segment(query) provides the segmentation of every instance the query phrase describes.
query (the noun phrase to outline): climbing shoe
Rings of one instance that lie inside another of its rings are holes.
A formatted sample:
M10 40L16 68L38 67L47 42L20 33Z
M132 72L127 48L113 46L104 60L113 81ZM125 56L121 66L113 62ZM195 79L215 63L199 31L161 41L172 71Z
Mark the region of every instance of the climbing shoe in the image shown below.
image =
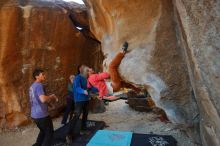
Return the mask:
M128 42L124 42L122 49L124 53L125 52L126 54L128 46Z

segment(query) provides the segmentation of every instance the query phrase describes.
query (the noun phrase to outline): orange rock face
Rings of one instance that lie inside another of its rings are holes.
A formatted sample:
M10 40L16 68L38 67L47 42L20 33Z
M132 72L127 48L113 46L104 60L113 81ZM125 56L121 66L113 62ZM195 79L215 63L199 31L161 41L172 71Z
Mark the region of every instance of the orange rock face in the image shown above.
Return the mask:
M83 34L74 27L67 14L63 9L52 3L41 2L39 3L32 3L22 6L18 3L6 3L1 5L0 14L0 93L0 127L7 127L9 128L25 124L29 121L29 98L28 93L29 87L33 81L32 76L32 71L36 68L43 68L47 74L47 82L44 83L48 94L51 93L55 93L60 99L59 103L56 103L55 108L51 109L55 112L59 112L59 107L63 106L65 102L66 86L70 74L75 74L77 69L77 65L84 63L99 69L100 45L95 41L85 38Z

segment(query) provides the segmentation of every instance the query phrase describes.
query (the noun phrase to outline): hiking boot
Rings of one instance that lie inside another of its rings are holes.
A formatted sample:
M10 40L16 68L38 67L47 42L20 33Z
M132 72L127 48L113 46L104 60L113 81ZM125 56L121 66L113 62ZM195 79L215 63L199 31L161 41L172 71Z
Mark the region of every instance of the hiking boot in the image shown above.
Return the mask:
M122 47L123 52L126 53L127 51L128 46L128 42L125 41Z

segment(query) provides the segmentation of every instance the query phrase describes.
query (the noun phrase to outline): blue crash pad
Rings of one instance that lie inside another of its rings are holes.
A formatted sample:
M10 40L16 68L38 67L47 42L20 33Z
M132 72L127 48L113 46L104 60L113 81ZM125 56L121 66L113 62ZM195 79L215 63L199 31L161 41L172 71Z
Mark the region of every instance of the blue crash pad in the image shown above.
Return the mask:
M96 133L86 146L130 146L132 137L132 132L113 131L107 130L98 130Z

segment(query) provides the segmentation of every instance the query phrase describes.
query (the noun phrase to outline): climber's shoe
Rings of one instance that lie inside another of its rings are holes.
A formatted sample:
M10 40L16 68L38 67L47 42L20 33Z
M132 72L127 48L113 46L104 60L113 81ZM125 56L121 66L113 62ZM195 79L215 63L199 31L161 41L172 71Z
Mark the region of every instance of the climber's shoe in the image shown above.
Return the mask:
M126 53L127 53L128 46L128 42L125 41L122 47L123 52Z

